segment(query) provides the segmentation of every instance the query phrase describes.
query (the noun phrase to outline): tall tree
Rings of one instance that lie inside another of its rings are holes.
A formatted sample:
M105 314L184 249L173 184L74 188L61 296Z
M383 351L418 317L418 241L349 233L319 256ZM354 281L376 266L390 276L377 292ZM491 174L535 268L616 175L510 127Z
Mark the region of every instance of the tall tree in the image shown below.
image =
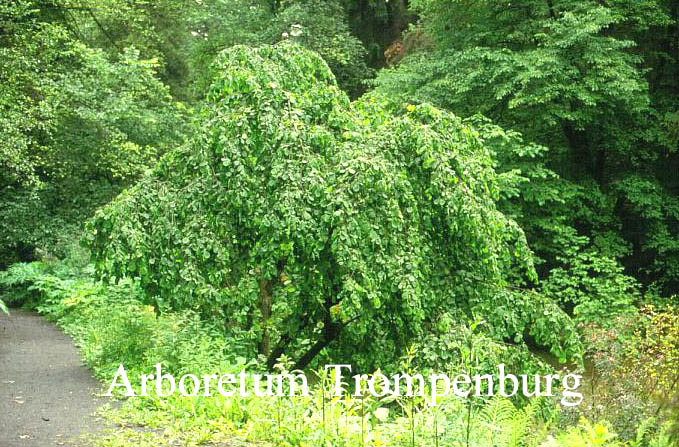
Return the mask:
M527 298L504 287L510 273L534 276L531 254L516 223L497 210L498 180L489 151L470 128L450 114L428 106L391 110L376 96L351 105L321 57L298 46L286 43L257 49L235 47L224 52L217 61L215 81L201 117L201 130L187 145L166 155L152 173L101 211L89 225L88 236L100 275L111 280L128 275L139 277L149 300L161 308L196 309L208 318L222 319L228 332L268 357L270 367L283 352L294 358L297 367L304 367L320 353L367 367L393 364L414 339L430 331L443 314L455 315L462 322L480 315L488 320L495 339L519 338L528 331L562 358L579 355L571 321L552 303L536 297Z
M421 14L421 29L435 44L434 49L412 53L398 68L382 71L377 81L378 90L398 100L434 103L467 117L480 112L505 128L521 132L525 140L548 148L541 156L547 167L563 178L561 203L551 209L525 195L519 220L545 263L544 275L553 267L563 265L564 248L577 246L624 262L630 272L648 283L655 281L674 293L679 285L676 219L676 181L666 174L666 166L677 161L668 129L679 98L669 80L677 65L671 49L676 48L676 8L672 3L656 0L607 2L556 0L524 0L508 2L475 1L417 0L410 3ZM544 224L549 221L556 223L552 228Z
M163 152L181 139L181 114L169 96L169 91L155 76L156 62L148 60L140 60L137 50L125 49L117 60L111 61L102 51L92 49L73 39L68 29L47 8L46 15L30 1L17 1L3 7L2 37L0 51L0 102L2 109L0 124L5 133L0 149L3 161L0 171L0 218L3 228L0 241L0 265L33 258L37 247L57 252L60 241L68 240L83 219L133 181Z

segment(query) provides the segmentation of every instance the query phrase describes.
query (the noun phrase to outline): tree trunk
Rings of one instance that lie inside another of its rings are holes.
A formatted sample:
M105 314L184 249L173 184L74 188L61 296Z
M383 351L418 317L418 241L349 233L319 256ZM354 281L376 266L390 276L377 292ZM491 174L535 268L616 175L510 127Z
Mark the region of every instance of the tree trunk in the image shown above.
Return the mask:
M261 315L261 320L262 334L261 339L258 345L258 353L265 356L269 356L270 350L270 339L268 329L269 320L271 316L272 300L272 286L270 280L261 280L259 284L259 290L260 294L259 307Z
M333 340L326 337L322 337L313 345L311 349L304 354L294 365L293 369L297 370L301 370L305 368L312 361L314 357L322 351Z

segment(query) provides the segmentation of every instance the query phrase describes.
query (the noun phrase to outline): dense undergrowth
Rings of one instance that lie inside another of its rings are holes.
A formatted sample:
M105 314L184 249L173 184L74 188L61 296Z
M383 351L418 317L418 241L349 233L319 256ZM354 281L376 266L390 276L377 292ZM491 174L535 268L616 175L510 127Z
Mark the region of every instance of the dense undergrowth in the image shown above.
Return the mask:
M135 444L140 446L185 445L211 445L236 442L289 446L495 446L499 447L522 446L559 447L601 446L672 447L671 406L671 380L676 380L679 322L675 313L646 309L638 314L639 321L616 321L616 328L582 327L594 366L584 403L575 410L559 408L556 401L544 398L518 402L497 398L467 400L445 396L438 407L429 407L420 397L392 399L333 397L325 374L316 372L309 397L264 398L260 397L185 397L175 394L165 399L154 395L126 399L119 410L107 409L102 414L122 427L93 440L99 447ZM120 363L124 364L130 378L151 372L156 362L175 376L186 374L236 373L242 369L262 370L264 365L241 355L242 349L219 328L206 323L190 312L158 314L153 307L141 303L139 286L131 279L108 285L94 280L91 266L66 261L17 264L0 275L0 290L7 303L33 308L55 322L73 337L87 363L104 383L110 383ZM481 368L488 357L480 330L471 353L473 364L458 364L459 369ZM417 367L415 346L401 362L405 372ZM289 369L289 362L283 357L276 369ZM137 391L139 381L131 380Z

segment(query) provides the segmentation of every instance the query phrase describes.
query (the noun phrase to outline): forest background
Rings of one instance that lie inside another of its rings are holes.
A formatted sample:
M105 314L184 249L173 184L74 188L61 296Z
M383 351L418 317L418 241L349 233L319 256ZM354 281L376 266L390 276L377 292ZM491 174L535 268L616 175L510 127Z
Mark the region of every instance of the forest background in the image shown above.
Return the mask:
M182 419L187 428L161 436L209 443L228 435L286 445L302 445L312 439L332 445L374 443L464 445L596 445L675 445L679 402L679 79L679 3L669 0L524 0L508 2L473 0L299 0L47 1L11 0L0 5L0 223L1 305L38 308L74 334L94 372L109 381L121 360L143 369L159 358L179 372L231 367L313 369L329 361L350 362L366 372L401 368L487 370L501 361L527 372L566 368L583 372L591 383L585 406L567 413L546 402L508 401L451 402L440 415L415 402L372 402L369 409L344 401L335 420L353 428L328 434L325 403L308 417L323 416L316 425L284 427L310 404L233 403L175 402L130 405L113 417L165 428ZM121 444L140 434L122 432L112 436ZM267 419L275 429L253 429ZM389 441L379 433L402 433Z

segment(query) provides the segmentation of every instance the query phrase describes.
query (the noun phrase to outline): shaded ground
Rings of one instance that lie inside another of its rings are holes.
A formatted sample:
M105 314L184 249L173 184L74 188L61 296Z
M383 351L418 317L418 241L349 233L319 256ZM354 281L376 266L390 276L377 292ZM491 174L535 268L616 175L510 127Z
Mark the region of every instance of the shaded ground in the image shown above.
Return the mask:
M83 366L71 339L37 314L16 310L12 310L10 317L0 314L0 447L40 447L60 445L83 445L76 439L79 434L98 431L105 426L97 421L90 415L106 400L95 397L93 393L100 391L102 387L92 376L89 370Z

